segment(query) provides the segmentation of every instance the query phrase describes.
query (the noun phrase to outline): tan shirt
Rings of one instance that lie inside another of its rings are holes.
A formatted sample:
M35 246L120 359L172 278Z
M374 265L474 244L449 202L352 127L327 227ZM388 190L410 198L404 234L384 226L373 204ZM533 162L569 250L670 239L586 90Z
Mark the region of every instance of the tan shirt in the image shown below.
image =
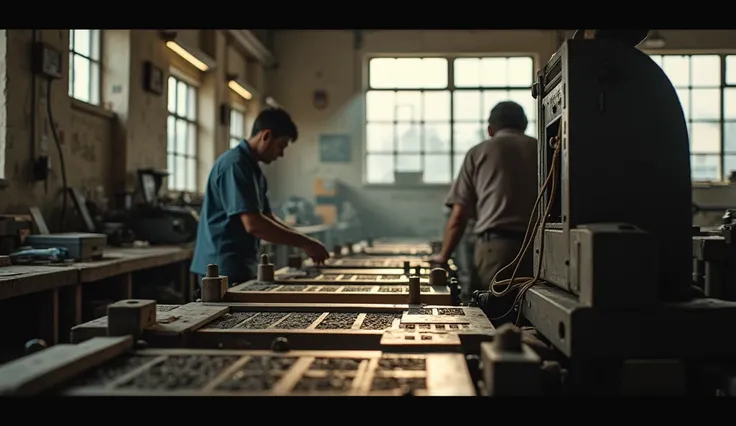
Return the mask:
M476 234L492 230L515 231L526 231L538 192L537 183L537 140L517 131L503 129L491 138L471 148L466 155L458 175L445 201L445 205L461 204L472 208L471 213L476 221L474 230Z

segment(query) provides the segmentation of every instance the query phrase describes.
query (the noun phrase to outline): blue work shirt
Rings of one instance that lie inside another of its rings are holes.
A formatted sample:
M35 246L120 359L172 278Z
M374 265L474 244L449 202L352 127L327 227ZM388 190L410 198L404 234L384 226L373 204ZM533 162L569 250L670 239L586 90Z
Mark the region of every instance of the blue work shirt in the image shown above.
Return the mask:
M244 139L239 145L226 152L217 159L209 175L201 210L195 249L190 270L195 274L203 276L206 272L208 264L218 264L220 274L228 276L229 285L243 282L256 277L260 239L246 232L239 215L246 213L258 213L267 214L271 212L267 194L267 182L257 162L251 156L251 149Z

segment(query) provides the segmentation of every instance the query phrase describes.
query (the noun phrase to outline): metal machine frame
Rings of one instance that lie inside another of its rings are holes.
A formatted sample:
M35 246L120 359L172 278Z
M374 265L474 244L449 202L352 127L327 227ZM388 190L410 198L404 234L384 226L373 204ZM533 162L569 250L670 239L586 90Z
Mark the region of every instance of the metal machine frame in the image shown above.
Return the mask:
M550 207L546 222L534 238L535 270L540 269L539 279L545 281L527 289L521 307L524 317L566 356L581 363L589 360L647 358L681 359L706 355L712 357L736 355L736 342L718 337L730 333L736 321L736 303L691 297L692 269L690 154L685 118L675 90L662 70L644 53L617 40L567 40L538 75L533 94L537 99L539 123L538 175L541 188L550 171L554 148L549 140L558 134L561 145L557 165L556 198L547 190L538 211L541 219ZM683 345L683 330L698 330L688 335L688 343Z

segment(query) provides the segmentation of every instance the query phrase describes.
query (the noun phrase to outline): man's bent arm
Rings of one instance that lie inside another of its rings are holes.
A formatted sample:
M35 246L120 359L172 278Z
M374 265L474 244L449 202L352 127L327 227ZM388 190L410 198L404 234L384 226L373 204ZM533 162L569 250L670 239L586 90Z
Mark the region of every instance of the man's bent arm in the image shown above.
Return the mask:
M278 225L287 230L294 232L298 232L297 230L292 227L288 225L282 220L273 214L273 213L269 212L269 213L263 215L270 219Z
M282 226L265 215L258 213L245 213L240 216L242 222L247 232L256 237L274 244L287 245L299 248L304 248L311 240L307 236Z
M461 239L468 221L470 212L468 208L462 204L454 204L449 218L446 227L444 234L442 249L440 257L446 261L451 256Z

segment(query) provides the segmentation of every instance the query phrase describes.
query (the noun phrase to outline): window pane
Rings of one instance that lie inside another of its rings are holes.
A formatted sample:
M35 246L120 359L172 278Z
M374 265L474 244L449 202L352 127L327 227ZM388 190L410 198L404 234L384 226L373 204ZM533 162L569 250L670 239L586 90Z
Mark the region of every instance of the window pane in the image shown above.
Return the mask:
M368 154L366 161L366 180L370 183L394 183L394 160L393 155L377 154Z
M366 95L366 115L367 121L393 121L395 112L395 92L391 91L369 91Z
M230 135L234 137L242 137L242 113L234 109L231 109L230 116Z
M676 91L682 107L685 119L688 120L690 119L691 104L690 100L691 98L691 94L689 89L676 89Z
M716 154L720 152L721 134L720 123L700 122L693 122L690 127L690 145L692 153L712 153Z
M417 123L398 123L396 127L397 133L397 150L400 152L420 152L421 148L421 126Z
M719 89L693 89L691 93L691 99L692 111L691 118L694 120L719 120L721 115L721 95Z
M724 124L724 132L725 130L724 139L724 150L729 151L736 154L736 121L726 121Z
M90 73L89 60L79 55L74 55L74 79L73 94L75 98L85 102L90 102L90 97L89 89Z
M508 59L508 86L531 86L533 82L533 76L534 70L532 58L528 57L513 57Z
M100 67L98 63L90 62L90 78L89 87L90 99L89 101L91 104L98 105L100 104Z
M231 138L230 141L230 148L235 148L240 143L240 139L235 138Z
M176 136L175 153L182 155L187 152L187 146L186 148L187 140L187 122L181 119L176 119Z
M466 153L464 152L461 154L457 154L453 155L453 170L452 172L453 180L456 178L463 163Z
M451 119L451 106L450 91L429 91L427 92L423 92L423 120L428 121L436 121L449 122Z
M368 152L389 152L394 151L394 128L392 124L381 124L371 123L366 126L366 148Z
M73 50L77 53L89 57L90 55L90 30L84 29L79 29L77 30L73 30L75 34L74 39L74 45Z
M170 154L170 155L167 156L167 171L170 173L166 180L167 185L168 189L172 190L175 188L175 184L173 175L173 171L175 166L175 163L174 156Z
M662 67L662 56L660 55L650 55L650 57L655 63L661 67Z
M481 85L487 87L505 87L510 84L509 71L509 60L506 58L483 58L481 62Z
M176 181L176 189L181 190L185 189L186 182L186 161L185 157L181 156L177 156L175 159L176 169L175 167Z
M187 117L187 87L185 83L177 80L177 98L176 113L181 117Z
M423 136L424 143L423 147L426 152L450 152L450 147L451 127L449 123L425 124Z
M396 94L396 99L395 112L397 121L419 121L421 118L422 103L421 92L417 91L398 91Z
M186 190L191 191L196 191L197 186L196 181L197 172L196 161L195 159L187 159L187 177Z
M168 82L168 94L167 92L168 100L168 108L169 112L174 113L176 112L176 98L177 94L176 87L176 79L173 77L169 77Z
M238 115L238 119L239 129L238 127L239 132L238 137L240 138L244 138L245 136L245 115L243 112L239 112Z
M736 84L736 55L730 55L726 57L726 84Z
M188 86L187 97L187 110L186 117L191 120L195 120L197 116L196 111L196 105L197 99L196 94L196 90L193 86Z
M736 119L736 88L724 88L724 119ZM736 69L736 62L734 66Z
M720 180L720 157L717 155L691 155L691 176L693 181L716 181Z
M438 184L449 183L451 180L451 170L450 154L445 154L439 155L433 154L425 155L424 160L423 181L426 183L433 183Z
M370 87L386 89L391 88L443 88L447 86L447 60L443 58L375 58L370 60L369 67L369 79Z
M90 58L98 62L100 60L101 46L101 30L90 30L91 44Z
M175 142L176 140L176 131L175 120L174 116L169 115L167 121L167 153L171 153L175 152L176 148Z
M397 157L396 171L401 172L417 172L422 170L421 155L415 154L398 154Z
M188 127L187 132L187 150L186 152L188 156L193 157L197 157L197 126L193 123L188 123L187 126Z
M529 120L527 128L525 132L526 135L536 138L537 136L537 125L536 121Z
M419 84L413 87L428 88L443 88L447 87L448 81L448 61L444 58L423 58L420 64L421 72L417 75Z
M241 137L242 135L242 124L239 119L240 115L241 114L235 113L231 118L231 129L230 134L235 137Z
M667 55L663 57L663 69L673 85L676 87L685 87L689 86L690 80L690 74L689 61L687 56Z
M460 123L456 122L453 129L454 137L454 148L455 152L464 154L467 150L485 140L486 126L479 122L473 123Z
M732 172L736 171L736 155L725 155L724 158L724 180L728 180Z
M486 58L459 58L454 61L454 83L456 87L497 87L520 86L531 86L533 79L533 60L529 57L488 57Z
M485 114L481 109L481 91L457 91L453 93L453 115L455 120L471 120L478 121L486 119Z
M717 55L693 55L691 58L692 79L690 84L694 87L719 87L721 82L721 68L720 57Z
M481 87L481 62L480 58L459 58L454 60L453 64L454 80L454 85L457 87Z

